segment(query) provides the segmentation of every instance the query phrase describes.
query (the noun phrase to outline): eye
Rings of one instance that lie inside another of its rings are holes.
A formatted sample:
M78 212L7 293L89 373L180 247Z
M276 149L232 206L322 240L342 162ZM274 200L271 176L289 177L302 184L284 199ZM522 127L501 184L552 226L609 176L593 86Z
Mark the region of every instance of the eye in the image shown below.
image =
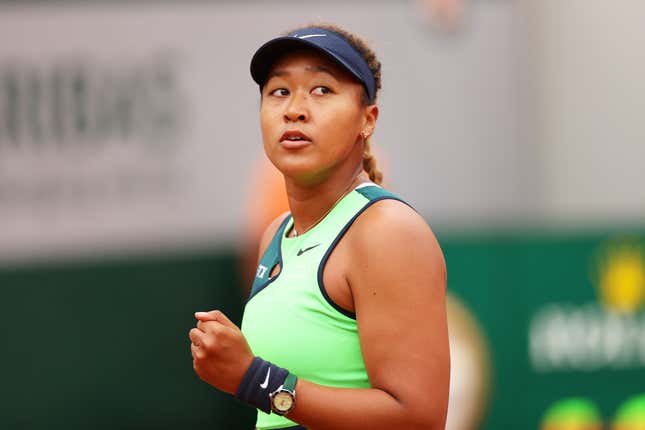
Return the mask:
M289 91L287 89L283 88L279 88L270 92L269 94L273 96L283 97L289 95Z
M312 94L318 95L322 95L331 93L332 92L328 87L322 86L317 86L312 90Z

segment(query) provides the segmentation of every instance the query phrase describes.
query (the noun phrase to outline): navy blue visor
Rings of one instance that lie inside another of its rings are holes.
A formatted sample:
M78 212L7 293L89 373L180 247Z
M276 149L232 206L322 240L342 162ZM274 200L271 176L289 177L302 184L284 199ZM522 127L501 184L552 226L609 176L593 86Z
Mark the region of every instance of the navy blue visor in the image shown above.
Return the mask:
M360 53L344 38L335 32L316 27L311 27L293 32L286 36L273 39L267 42L256 51L251 61L250 69L253 80L263 88L272 64L282 55L298 48L311 48L328 56L351 74L362 83L366 90L370 105L375 99L375 83L373 75L367 63Z

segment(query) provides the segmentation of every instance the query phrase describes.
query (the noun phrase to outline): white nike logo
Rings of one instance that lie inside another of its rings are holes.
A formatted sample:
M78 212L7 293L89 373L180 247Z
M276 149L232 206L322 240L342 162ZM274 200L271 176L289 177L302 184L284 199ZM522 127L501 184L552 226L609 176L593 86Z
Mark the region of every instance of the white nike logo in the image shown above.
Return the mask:
M271 368L269 368L264 382L261 385L260 383L260 387L263 389L266 389L268 387L268 383L270 374Z
M326 37L326 34L310 34L312 35L295 36L301 39L304 39L314 37Z

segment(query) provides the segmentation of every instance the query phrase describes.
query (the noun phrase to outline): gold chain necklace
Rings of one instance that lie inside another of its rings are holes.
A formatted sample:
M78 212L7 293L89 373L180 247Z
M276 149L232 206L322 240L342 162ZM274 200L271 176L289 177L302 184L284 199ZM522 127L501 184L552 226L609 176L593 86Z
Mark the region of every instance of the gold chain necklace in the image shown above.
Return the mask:
M293 236L291 237L296 237L305 233L310 230L314 227L328 215L335 207L352 189L352 185L355 181L353 179L348 188L344 190L344 191L340 196L326 212L313 223L308 227L301 232L298 232L295 227L295 221L292 228Z

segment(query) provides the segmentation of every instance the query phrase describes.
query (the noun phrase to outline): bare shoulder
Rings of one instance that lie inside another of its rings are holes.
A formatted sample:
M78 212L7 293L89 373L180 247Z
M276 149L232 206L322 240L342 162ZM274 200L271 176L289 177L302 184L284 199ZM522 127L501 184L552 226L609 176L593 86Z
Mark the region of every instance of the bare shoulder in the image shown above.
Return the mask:
M421 233L432 234L429 226L425 220L412 208L408 205L398 200L392 199L385 199L376 202L366 209L362 216L357 219L357 225L363 224L365 228L376 229L385 229L386 232L392 233L396 232L401 233Z
M385 262L387 261L403 263L407 261L409 264L422 263L433 271L440 271L445 278L445 263L440 246L433 232L425 219L409 206L397 200L387 199L375 203L367 209L356 221L351 230L350 242L352 249L352 257L365 263Z
M289 212L284 212L271 222L265 230L263 234L260 242L259 251L259 258L261 259L263 255L277 231L280 226L285 219L289 214Z

